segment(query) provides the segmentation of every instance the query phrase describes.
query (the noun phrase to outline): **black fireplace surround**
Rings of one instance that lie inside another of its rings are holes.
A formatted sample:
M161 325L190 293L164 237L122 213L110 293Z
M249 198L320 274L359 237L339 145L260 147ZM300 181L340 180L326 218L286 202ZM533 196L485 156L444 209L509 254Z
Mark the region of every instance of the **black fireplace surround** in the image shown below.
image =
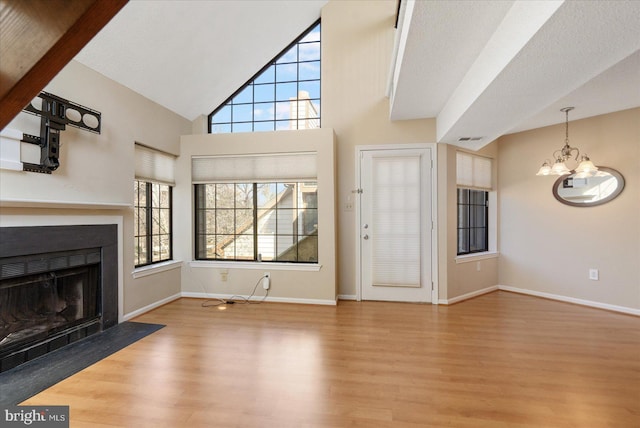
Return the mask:
M41 226L31 227L0 227L0 373L90 335L95 334L118 324L118 274L117 224L107 225Z

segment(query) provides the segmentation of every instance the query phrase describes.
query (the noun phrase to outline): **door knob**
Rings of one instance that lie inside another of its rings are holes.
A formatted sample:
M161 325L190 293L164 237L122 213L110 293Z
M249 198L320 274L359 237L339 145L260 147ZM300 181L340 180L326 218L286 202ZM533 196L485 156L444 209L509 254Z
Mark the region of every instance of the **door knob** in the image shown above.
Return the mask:
M363 224L363 229L368 229L369 225L368 227L368 224Z
M368 240L369 238L369 236L368 235L364 235L363 238L364 240Z

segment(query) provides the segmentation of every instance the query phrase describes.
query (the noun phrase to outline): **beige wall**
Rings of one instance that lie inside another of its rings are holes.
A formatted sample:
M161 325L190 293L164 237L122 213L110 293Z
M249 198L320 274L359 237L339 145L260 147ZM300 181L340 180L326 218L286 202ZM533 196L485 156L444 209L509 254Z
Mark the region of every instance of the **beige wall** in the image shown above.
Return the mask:
M337 260L338 294L345 297L356 297L356 210L346 210L347 198L355 198L352 192L357 186L355 151L358 145L386 145L435 142L435 119L395 121L389 120L389 99L385 96L394 38L396 1L384 1L331 1L322 9L322 127L334 129L337 143L337 191L335 203L337 215ZM477 271L477 263L456 264L455 151L444 145L438 145L437 155L438 163L438 269L439 299L443 300L497 285L497 259L481 260L481 272ZM206 130L206 116L194 120L192 132L198 135ZM183 289L195 292L202 289L186 282L183 276ZM483 151L486 156L496 157L495 147ZM204 283L211 284L209 278Z
M61 133L60 167L50 175L0 169L0 197L2 204L0 211L0 225L20 223L20 219L30 215L32 222L43 224L65 223L66 219L83 217L87 219L120 215L123 219L123 286L124 314L130 313L180 292L179 272L165 272L138 279L133 279L133 199L132 187L134 178L134 142L137 141L175 154L179 152L179 136L191 131L191 123L183 118L72 60L44 90L102 113L102 133L98 135L70 127ZM7 126L27 133L39 134L39 118L22 112ZM14 200L9 208L7 200ZM39 208L23 208L35 205Z
M221 265L217 262L205 262L189 263L184 267L182 275L182 291L190 295L216 294L227 297L231 295L249 295L257 282L266 271L271 273L271 289L268 296L274 300L325 303L336 303L336 250L335 211L335 171L334 167L335 145L333 130L326 128L311 130L224 134L184 135L181 140L181 152L177 164L177 181L174 193L175 215L174 244L175 257L187 261L193 260L194 243L193 206L193 187L191 183L191 156L241 154L259 154L313 151L317 153L318 177L318 264L322 267L317 271L304 271L291 264L285 267L270 263L249 263L239 262ZM226 282L222 280L221 272L228 272ZM264 289L259 289L255 295L264 296Z
M569 122L570 143L589 155L595 164L615 168L624 176L626 183L625 189L619 197L605 205L587 208L566 206L556 201L552 194L552 186L556 177L539 177L535 174L541 163L564 144L564 124L547 127L505 136L499 139L500 240L499 284L508 286L606 304L638 309L640 304L640 110L636 108L610 114ZM600 281L588 280L589 268L599 269Z
M338 178L337 208L338 220L338 273L339 295L356 296L356 224L355 210L347 211L344 206L356 187L355 164L355 148L359 145L422 143L435 143L435 119L399 121L389 121L389 101L385 94L393 45L395 16L397 4L395 0L383 1L331 1L322 9L322 127L334 128L337 138Z
M272 297L329 301L339 295L356 296L356 213L344 207L356 186L355 147L361 145L428 143L435 141L435 119L389 121L389 102L385 94L393 44L396 0L377 1L330 1L323 9L322 129L307 143L289 141L295 133L252 135L250 141L236 134L224 136L192 135L183 138L180 148L179 135L206 133L206 115L190 122L75 62L70 63L45 90L102 112L103 134L96 135L69 127L62 135L61 167L51 175L0 170L0 199L38 201L39 208L9 207L4 202L0 211L0 226L27 216L60 221L76 216L123 216L124 313L130 313L182 292L193 293L247 294L265 269L229 269L228 282L222 283L217 269L190 266L133 279L132 209L133 145L134 140L176 154L180 153L175 204L175 259L192 261L192 208L189 159L191 155L228 152L297 150L316 143L324 155L336 157L335 171L324 171L328 186L336 189L335 195L324 194L321 222L335 233L321 234L321 251L331 250L332 254L322 253L320 272L292 272L272 270ZM506 136L480 152L497 160L499 258L480 261L480 272L476 262L456 263L455 147L438 144L438 244L440 300L450 299L500 284L518 288L640 309L640 190L638 183L640 171L640 109L634 109L570 123L571 142L587 152L597 164L619 169L628 183L621 196L607 205L585 209L560 205L551 194L552 177L535 177L539 164L563 143L563 124ZM21 113L9 126L30 133L38 133L38 118ZM588 281L588 268L600 269L600 281ZM82 204L82 208L60 208L59 202Z
M439 164L439 168L446 169L440 188L439 202L442 206L442 214L439 219L441 230L446 231L440 240L440 250L441 258L446 261L446 270L441 272L440 285L440 298L448 300L499 285L498 284L498 257L488 258L478 260L474 258L457 258L457 196L456 173L456 152L465 150L456 146L446 145L441 155L443 158ZM493 142L477 152L472 153L493 159L493 178L494 188L497 188L497 143ZM490 222L490 234L498 231ZM495 225L499 224L498 219L494 219ZM499 216L498 212L489 214L494 214Z

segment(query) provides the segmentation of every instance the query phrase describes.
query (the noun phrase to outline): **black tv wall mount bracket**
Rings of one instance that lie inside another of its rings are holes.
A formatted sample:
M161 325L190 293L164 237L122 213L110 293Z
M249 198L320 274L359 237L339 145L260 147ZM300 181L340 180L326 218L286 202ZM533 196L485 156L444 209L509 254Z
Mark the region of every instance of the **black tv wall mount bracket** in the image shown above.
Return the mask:
M40 137L23 133L23 142L39 145L41 150L39 164L29 163L23 163L23 170L28 171L50 174L59 167L60 131L65 130L67 125L99 134L101 130L101 113L46 92L42 92L36 97L41 99L41 110L36 107L33 102L26 106L22 111L41 117Z

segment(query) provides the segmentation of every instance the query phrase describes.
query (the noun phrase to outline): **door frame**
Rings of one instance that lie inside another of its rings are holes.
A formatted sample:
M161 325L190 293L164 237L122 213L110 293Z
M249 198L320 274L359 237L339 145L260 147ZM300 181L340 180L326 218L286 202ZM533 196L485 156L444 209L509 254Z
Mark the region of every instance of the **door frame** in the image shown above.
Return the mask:
M394 144L372 145L359 145L355 147L355 167L356 175L355 179L356 187L352 191L355 196L355 234L354 234L356 254L356 301L362 301L362 278L361 229L360 225L361 211L361 200L359 191L360 187L361 167L361 154L366 151L396 150L405 149L431 149L431 214L432 224L431 243L422 243L426 245L431 244L431 280L432 284L431 299L431 304L437 305L439 301L438 266L438 241L437 194L437 163L437 143L418 143L416 144Z

